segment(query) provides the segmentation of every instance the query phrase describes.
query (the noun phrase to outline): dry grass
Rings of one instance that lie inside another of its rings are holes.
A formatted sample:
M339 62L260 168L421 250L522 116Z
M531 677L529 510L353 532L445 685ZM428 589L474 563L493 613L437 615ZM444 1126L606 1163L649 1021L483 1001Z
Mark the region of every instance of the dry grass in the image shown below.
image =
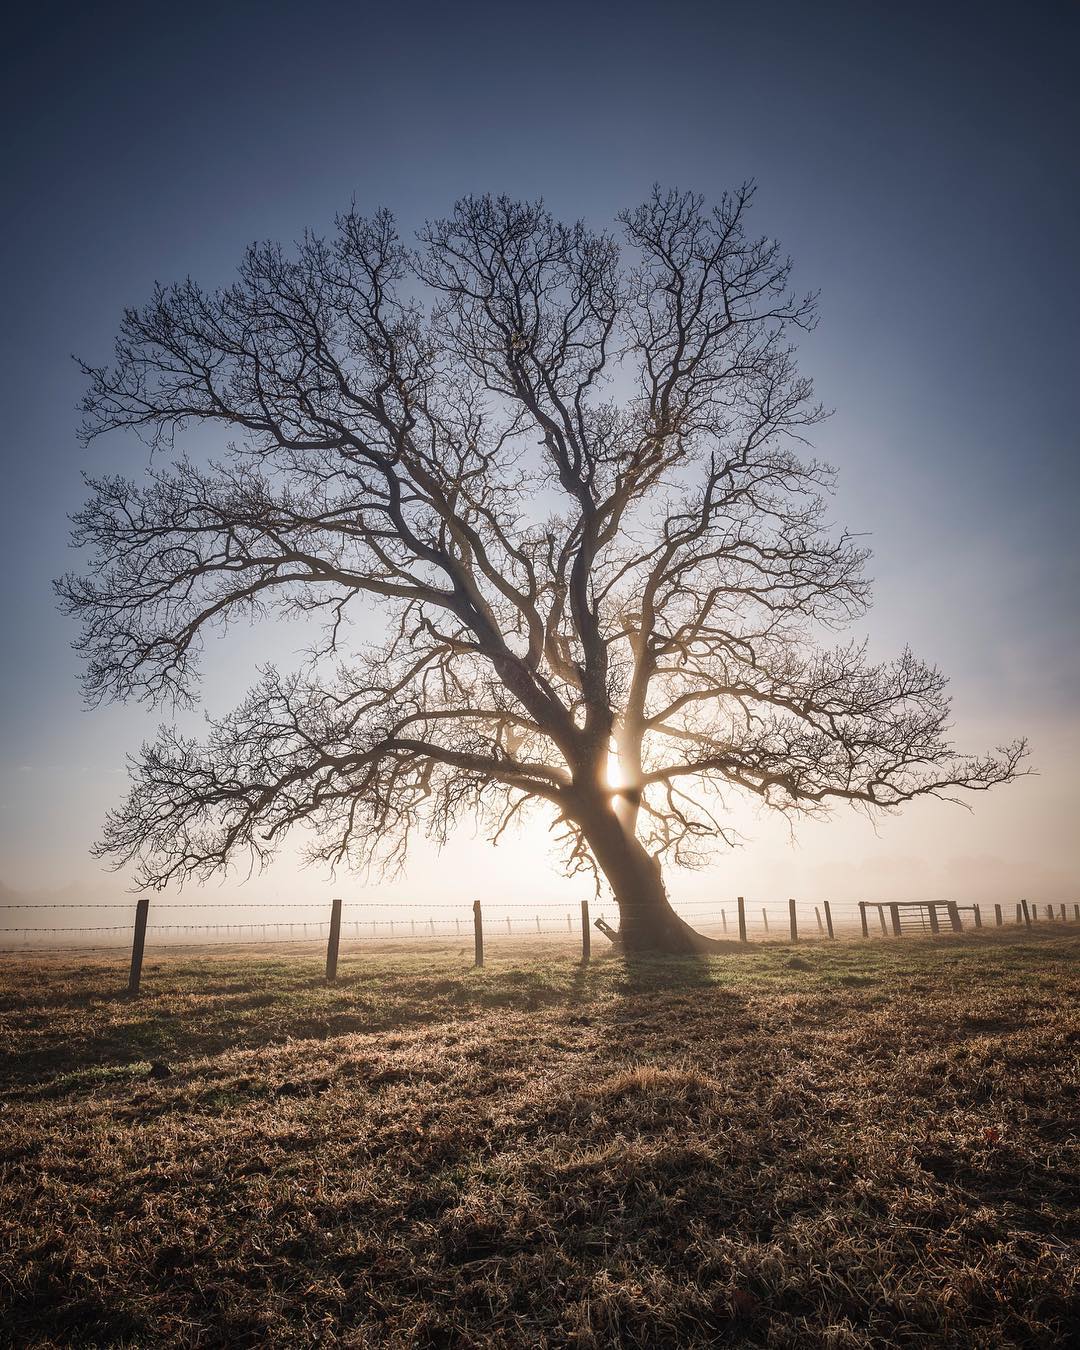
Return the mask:
M1078 1309L1077 967L1080 939L1052 928L1030 937L998 934L803 948L798 966L781 946L694 963L594 964L498 948L486 971L472 972L457 947L343 959L340 986L320 987L316 957L169 957L151 961L139 1001L109 995L124 979L116 963L58 958L0 965L3 1089L0 1099L0 1321L13 1345L691 1346L720 1344L805 1347L1065 1345ZM172 1065L169 1078L148 1076L156 1060Z

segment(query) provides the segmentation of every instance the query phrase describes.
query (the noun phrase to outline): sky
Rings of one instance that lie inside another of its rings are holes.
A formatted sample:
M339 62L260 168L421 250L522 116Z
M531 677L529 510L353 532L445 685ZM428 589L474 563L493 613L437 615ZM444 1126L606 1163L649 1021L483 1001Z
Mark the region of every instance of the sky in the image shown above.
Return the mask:
M882 657L907 644L951 674L957 743L976 751L1026 734L1036 775L972 801L972 811L926 801L876 825L848 812L796 832L733 802L733 819L748 841L703 872L669 876L675 901L715 897L1077 899L1080 737L1077 388L1078 16L1076 5L660 4L295 4L33 4L11 23L4 54L5 156L3 378L0 750L0 882L12 889L119 895L127 884L88 856L105 810L124 793L124 756L154 731L161 715L140 707L82 708L71 624L54 610L50 579L79 564L67 546L68 514L82 502L81 470L141 472L143 447L119 437L81 450L75 438L82 381L70 356L107 360L123 306L143 302L156 280L227 284L247 242L329 229L338 209L391 207L406 233L474 191L543 198L556 214L605 226L659 182L716 197L749 177L760 184L753 222L793 254L797 286L821 291L821 325L801 346L801 362L836 415L815 433L816 451L840 469L834 518L870 537L877 603L861 628ZM440 856L423 847L394 881L298 872L292 853L240 890L234 877L210 897L317 898L331 893L466 902L480 885L501 896L577 898L583 884L558 881L541 824L496 850L465 832ZM223 713L242 692L257 660L295 651L297 634L280 629L231 638L208 654L203 705Z

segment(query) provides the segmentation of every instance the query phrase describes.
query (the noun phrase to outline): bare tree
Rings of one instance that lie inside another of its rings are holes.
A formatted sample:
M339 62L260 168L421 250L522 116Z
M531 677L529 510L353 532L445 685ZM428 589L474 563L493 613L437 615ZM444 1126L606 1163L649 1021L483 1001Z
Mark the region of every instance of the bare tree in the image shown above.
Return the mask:
M389 214L341 216L332 240L308 235L291 253L269 244L251 247L231 288L209 294L191 282L157 290L146 308L126 312L112 367L86 367L85 438L128 427L161 448L191 424L213 423L231 434L222 464L149 467L145 482L91 478L92 498L75 520L75 541L93 551L89 574L57 583L66 610L82 618L88 699L192 700L204 630L273 615L321 615L323 636L300 673L266 669L243 703L197 742L168 729L133 762L131 795L108 820L99 850L152 887L213 874L239 855L265 862L292 825L313 825L311 856L337 864L399 863L418 828L441 840L464 814L478 814L496 838L525 809L540 806L559 824L569 869L590 868L613 888L627 948L685 951L707 944L670 909L660 860L693 865L732 836L724 817L725 790L749 793L782 812L813 815L843 801L881 812L916 797L987 788L1018 773L1022 742L976 758L952 752L944 677L909 654L875 665L862 645L820 646L820 634L847 625L867 608L866 553L850 535L831 533L823 512L832 473L805 452L805 434L823 415L795 361L791 334L814 323L815 296L796 297L778 244L746 233L751 186L707 209L699 196L656 190L645 204L619 216L624 240L554 220L541 204L468 197L405 248ZM351 612L371 598L385 611L385 640L361 649L348 641Z

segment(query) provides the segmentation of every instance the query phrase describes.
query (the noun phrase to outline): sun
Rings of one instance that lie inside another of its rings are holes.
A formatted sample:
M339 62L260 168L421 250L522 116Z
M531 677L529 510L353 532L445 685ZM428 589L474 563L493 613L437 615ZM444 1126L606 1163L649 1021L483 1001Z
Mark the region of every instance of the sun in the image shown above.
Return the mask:
M616 790L626 787L626 779L617 751L610 750L608 754L606 769L606 780L609 787Z

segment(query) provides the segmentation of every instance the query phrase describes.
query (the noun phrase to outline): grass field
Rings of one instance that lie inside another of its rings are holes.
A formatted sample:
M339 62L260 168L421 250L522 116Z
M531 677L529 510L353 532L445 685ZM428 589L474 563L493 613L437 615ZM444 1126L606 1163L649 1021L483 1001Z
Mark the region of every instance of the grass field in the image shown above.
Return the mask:
M622 963L607 957L582 971L571 955L493 944L484 971L472 971L458 946L343 956L339 985L324 988L315 954L149 954L139 1000L116 995L126 976L116 959L36 958L1 963L0 1333L16 1345L712 1346L1065 1346L1080 1314L1080 1182L1077 1163L1080 938L1050 926L1038 932L753 949L697 962Z

